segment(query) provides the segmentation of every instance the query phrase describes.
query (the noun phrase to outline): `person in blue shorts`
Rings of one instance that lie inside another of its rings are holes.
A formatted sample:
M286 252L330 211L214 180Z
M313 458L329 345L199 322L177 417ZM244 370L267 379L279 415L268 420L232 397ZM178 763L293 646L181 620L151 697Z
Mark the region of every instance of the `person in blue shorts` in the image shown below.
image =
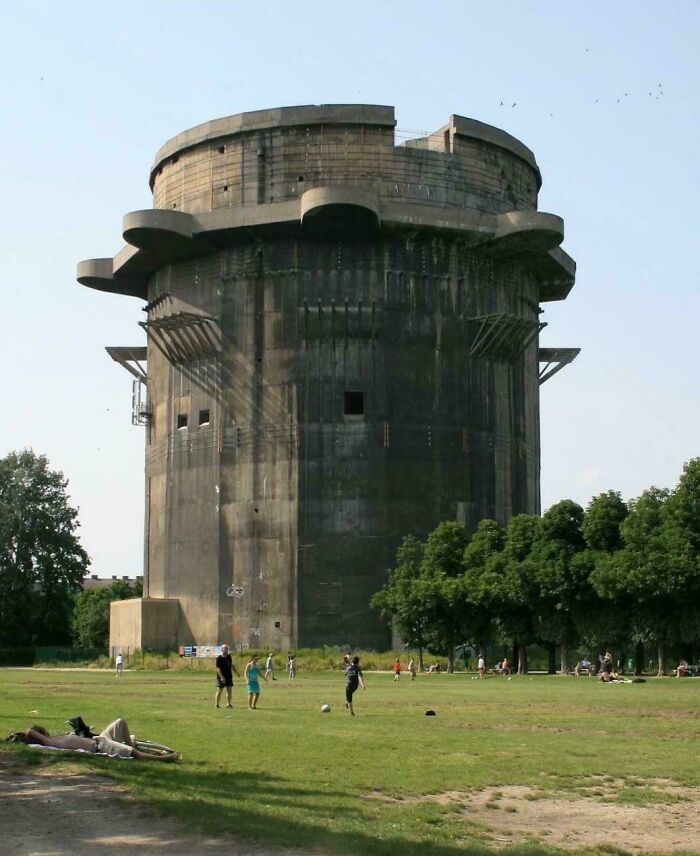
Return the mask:
M252 654L250 660L245 667L244 676L247 683L248 697L248 705L251 710L256 710L260 692L259 680L261 676L268 684L267 676L261 674L258 664L258 655Z

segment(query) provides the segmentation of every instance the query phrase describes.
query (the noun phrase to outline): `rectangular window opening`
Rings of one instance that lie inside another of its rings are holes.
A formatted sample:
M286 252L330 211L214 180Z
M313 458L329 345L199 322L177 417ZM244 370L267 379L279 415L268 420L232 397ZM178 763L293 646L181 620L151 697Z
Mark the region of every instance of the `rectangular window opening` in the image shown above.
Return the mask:
M186 413L179 413L177 417L177 429L179 430L187 428L188 422L188 417Z
M344 415L364 415L364 393L361 391L344 391Z
M210 409L204 409L199 411L199 423L198 421L199 426L208 425L210 421Z

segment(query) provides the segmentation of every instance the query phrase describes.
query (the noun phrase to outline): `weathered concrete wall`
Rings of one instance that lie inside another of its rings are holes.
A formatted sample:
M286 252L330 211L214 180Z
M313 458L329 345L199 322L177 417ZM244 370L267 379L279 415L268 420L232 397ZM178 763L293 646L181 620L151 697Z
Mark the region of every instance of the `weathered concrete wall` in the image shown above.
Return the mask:
M395 147L393 108L334 105L264 111L218 120L177 136L159 151L151 176L156 211L127 214L123 234L133 244L113 259L82 262L78 278L93 287L148 299L148 391L151 413L146 452L146 593L152 598L174 598L180 603L179 644L221 642L278 648L334 643L383 647L389 643L389 631L368 608L369 598L383 583L399 542L409 532L423 538L440 520L457 519L471 531L484 516L506 523L513 514L539 512L538 330L540 301L565 297L573 282L574 263L557 246L564 235L560 218L536 212L540 174L531 151L502 131L459 116L430 136Z
M157 651L172 650L177 648L181 634L180 607L178 599L162 599L134 598L126 600L115 601L110 604L110 652L120 648L141 649L149 649Z

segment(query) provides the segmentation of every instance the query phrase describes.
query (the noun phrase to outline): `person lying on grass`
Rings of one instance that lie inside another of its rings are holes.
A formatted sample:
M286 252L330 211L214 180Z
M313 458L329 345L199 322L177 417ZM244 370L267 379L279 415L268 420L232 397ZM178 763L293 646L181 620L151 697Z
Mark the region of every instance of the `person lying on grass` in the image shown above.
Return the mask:
M68 734L51 737L44 727L36 725L25 732L29 742L55 748L104 754L114 757L172 762L181 759L179 752L166 752L162 754L154 754L137 749L125 719L119 718L110 723L97 737L83 737L73 734Z

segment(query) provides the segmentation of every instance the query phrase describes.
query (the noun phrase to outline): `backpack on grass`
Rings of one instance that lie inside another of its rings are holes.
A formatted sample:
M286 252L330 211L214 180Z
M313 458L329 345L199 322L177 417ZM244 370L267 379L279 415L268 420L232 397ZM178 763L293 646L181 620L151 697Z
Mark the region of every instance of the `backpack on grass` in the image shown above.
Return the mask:
M78 716L66 721L71 727L71 731L68 733L87 738L92 738L97 736L91 731L91 727L86 724L81 716Z

